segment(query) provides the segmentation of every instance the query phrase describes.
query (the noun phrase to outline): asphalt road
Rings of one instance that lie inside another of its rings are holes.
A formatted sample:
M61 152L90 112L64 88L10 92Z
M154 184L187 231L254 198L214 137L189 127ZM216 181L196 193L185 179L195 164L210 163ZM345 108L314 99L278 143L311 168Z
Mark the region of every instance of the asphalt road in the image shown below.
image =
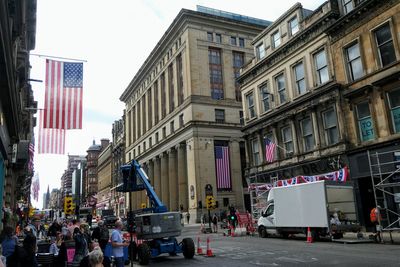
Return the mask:
M275 237L263 239L256 236L226 237L221 234L200 234L202 248L205 253L206 247L206 240L207 236L211 238L211 248L216 257L195 256L192 260L185 260L183 255L173 256L160 256L150 262L150 266L171 266L175 265L186 266L215 266L219 267L226 266L233 267L238 266L364 266L400 266L400 245L366 243L360 244L349 244L335 243L328 241L315 242L310 244L306 242L305 238L287 239L283 239ZM198 227L185 227L179 240L185 237L192 237L197 245ZM137 261L133 266L138 266Z

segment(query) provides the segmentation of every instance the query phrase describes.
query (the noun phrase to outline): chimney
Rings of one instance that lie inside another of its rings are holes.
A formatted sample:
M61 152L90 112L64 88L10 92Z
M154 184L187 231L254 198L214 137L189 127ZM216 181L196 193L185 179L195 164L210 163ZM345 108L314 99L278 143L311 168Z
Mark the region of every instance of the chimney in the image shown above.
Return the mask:
M108 146L110 141L108 140L110 139L102 139L100 140L101 144L101 150L102 150Z

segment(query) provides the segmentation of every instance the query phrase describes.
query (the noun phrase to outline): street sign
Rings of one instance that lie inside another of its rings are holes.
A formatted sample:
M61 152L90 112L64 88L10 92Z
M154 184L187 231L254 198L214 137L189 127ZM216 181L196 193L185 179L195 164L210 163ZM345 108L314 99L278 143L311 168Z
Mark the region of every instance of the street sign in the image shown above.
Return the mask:
M213 196L213 191L212 186L211 184L207 184L205 187L205 195L208 196Z

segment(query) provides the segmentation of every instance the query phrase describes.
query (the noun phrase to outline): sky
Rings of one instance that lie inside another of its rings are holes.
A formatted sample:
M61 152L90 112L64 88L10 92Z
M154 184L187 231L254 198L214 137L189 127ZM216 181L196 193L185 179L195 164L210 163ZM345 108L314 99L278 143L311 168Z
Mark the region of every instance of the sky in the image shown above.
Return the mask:
M98 145L101 139L105 138L112 139L112 123L123 116L124 105L119 98L159 40L182 8L196 10L196 5L200 5L262 19L274 21L298 1L294 0L282 0L278 1L264 0L119 0L37 0L37 7L36 46L31 52L31 78L44 81L31 83L35 99L38 103L38 108L43 108L44 104L45 78L45 56L34 56L33 54L52 56L84 60L83 87L83 130L68 130L66 138L66 155L38 154L37 139L36 143L34 163L35 174L39 176L40 186L39 201L32 200L33 207L42 208L42 198L48 187L52 189L61 187L61 177L68 164L68 155L86 155L86 151L94 139ZM322 4L325 0L301 0L303 7L313 10ZM35 127L35 136L38 137L38 127Z

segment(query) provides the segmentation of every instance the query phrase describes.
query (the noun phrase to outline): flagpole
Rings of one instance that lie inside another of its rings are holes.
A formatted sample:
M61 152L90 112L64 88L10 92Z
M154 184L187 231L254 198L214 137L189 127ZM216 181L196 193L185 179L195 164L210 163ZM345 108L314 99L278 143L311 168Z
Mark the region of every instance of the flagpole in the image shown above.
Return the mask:
M264 138L264 142L266 139L269 139L269 141L275 144L275 146L283 150L284 150L284 152L288 153L292 153L290 152L284 148L278 145L277 142L273 142L271 139L267 138Z
M80 62L85 62L85 63L89 61L81 59L68 58L64 57L52 56L48 55L38 54L31 53L30 55L35 56L49 58L59 59L66 60L70 60Z

